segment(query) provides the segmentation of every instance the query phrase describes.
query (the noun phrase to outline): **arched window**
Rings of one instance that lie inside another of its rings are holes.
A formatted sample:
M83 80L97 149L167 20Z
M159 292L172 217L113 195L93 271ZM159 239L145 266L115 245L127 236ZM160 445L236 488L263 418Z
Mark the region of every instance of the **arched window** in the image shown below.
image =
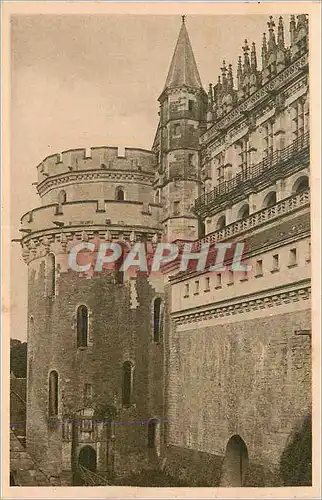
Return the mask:
M117 187L115 193L115 197L116 201L124 201L125 199L125 193L123 188L121 187Z
M61 190L58 195L58 203L63 204L64 202L65 204L67 200L67 196L65 191L63 190Z
M225 215L221 215L223 216L220 216L217 222L217 224L216 229L219 230L223 229L226 225L226 219Z
M49 253L47 257L47 294L50 298L51 297L55 296L56 290L56 259L54 254L53 253Z
M263 204L263 208L267 208L272 206L276 204L276 192L274 191L270 192L269 192L264 199Z
M244 204L240 209L238 213L237 220L239 220L247 218L249 215L249 206L248 204Z
M86 347L88 344L88 310L86 306L82 305L78 307L77 312L77 347Z
M133 379L133 367L131 361L127 361L123 363L122 372L123 370L122 391L122 402L123 406L128 406L132 404Z
M162 306L162 301L159 297L154 300L153 309L153 338L154 342L160 342L161 337L162 325L162 316L161 312Z
M294 184L292 190L292 194L297 194L301 192L309 189L309 185L308 178L307 176L301 176Z
M57 417L58 415L58 375L57 371L54 370L50 372L49 377L49 386L48 390L49 398L48 396L49 402L48 400L49 408L49 417Z

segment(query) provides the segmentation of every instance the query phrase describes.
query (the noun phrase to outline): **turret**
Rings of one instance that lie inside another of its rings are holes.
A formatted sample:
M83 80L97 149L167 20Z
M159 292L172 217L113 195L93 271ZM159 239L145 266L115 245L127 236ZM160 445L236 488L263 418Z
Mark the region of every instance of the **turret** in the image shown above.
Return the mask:
M157 135L153 148L158 153L158 173L156 177L155 189L161 191L161 201L164 207L162 222L164 226L165 237L170 240L180 239L195 240L198 236L199 221L191 210L194 199L200 195L200 174L199 137L206 127L207 110L211 113L210 107L212 97L208 98L203 88L189 38L184 17L183 17L179 35L164 88L159 98L160 106L160 120Z

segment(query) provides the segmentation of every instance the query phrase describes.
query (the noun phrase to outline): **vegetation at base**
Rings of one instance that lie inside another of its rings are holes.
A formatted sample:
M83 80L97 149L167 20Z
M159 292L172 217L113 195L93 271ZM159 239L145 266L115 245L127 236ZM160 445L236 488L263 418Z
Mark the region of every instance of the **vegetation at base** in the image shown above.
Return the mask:
M282 454L280 465L280 470L283 480L284 486L312 486L312 441L311 418L309 414L304 420L300 429L294 433L292 440L288 444Z
M21 341L17 339L10 339L10 371L14 374L16 378L27 378L27 343Z

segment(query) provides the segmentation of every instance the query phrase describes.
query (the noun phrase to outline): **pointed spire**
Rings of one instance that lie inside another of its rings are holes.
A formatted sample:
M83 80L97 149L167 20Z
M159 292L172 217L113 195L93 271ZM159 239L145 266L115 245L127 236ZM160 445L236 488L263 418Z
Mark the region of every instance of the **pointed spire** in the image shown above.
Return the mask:
M208 98L208 110L212 111L213 107L213 87L211 83L209 83Z
M296 28L296 26L295 15L291 15L290 22L290 44L293 45L295 32Z
M223 60L223 64L221 68L220 67L222 74L222 83L223 89L226 89L227 85L227 78L226 73L227 75L227 69L225 60Z
M227 85L228 90L233 90L233 84L234 86L233 79L233 73L232 66L230 63L228 67Z
M237 66L237 80L238 88L241 88L242 84L242 58L243 57L239 56Z
M302 26L306 27L307 23L307 16L305 14L301 14L297 16L297 29Z
M256 72L257 70L257 63L256 50L256 46L254 42L252 43L251 54L251 68L252 72Z
M284 49L284 27L283 20L282 16L279 17L278 30L277 43L279 48L282 49Z
M244 74L249 72L250 70L250 63L249 56L248 51L249 53L249 47L247 39L245 39L244 44L244 46L242 47L244 54L244 65L243 70Z
M267 34L263 33L262 48L262 54L261 52L262 58L262 68L263 70L266 66L267 56L267 46L266 35Z
M270 16L269 18L269 22L267 23L268 27L269 35L268 45L268 49L271 50L275 48L276 47L276 43L274 30L275 24L273 17L274 16Z
M202 88L202 85L196 63L185 23L185 16L182 16L182 24L168 74L165 85L165 88L178 87L185 85L191 87L198 88Z

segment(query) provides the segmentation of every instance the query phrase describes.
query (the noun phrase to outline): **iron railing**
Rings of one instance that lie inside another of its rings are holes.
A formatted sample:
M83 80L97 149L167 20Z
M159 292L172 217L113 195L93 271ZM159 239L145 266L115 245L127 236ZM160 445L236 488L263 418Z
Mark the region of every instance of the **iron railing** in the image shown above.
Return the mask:
M307 132L283 149L276 151L271 155L255 165L247 168L244 167L243 172L239 173L229 180L221 182L211 191L204 194L195 200L194 211L197 215L203 217L210 215L211 211L226 201L231 201L235 193L245 191L248 185L253 186L260 182L267 180L274 181L282 172L284 176L287 172L287 165L292 166L293 160L295 164L302 159L308 158L309 146L309 132Z

